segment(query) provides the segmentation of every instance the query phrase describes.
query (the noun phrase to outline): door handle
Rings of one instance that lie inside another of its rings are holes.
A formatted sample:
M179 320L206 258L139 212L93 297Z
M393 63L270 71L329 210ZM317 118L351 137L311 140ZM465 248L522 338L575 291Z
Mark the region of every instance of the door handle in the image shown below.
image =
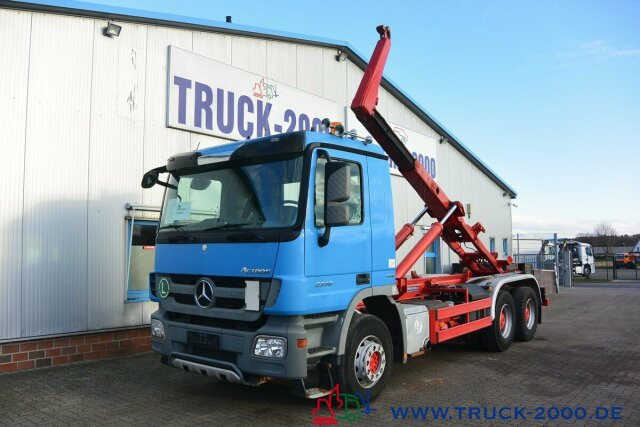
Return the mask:
M356 274L356 283L357 285L370 284L370 275L371 274L367 273Z

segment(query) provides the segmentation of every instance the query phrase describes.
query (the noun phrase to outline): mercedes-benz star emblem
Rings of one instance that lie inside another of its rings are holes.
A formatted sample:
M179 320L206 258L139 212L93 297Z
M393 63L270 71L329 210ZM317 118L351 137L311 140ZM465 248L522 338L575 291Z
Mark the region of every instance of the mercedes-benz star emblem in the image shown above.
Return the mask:
M196 284L194 296L194 300L198 306L204 309L208 308L212 306L214 302L214 295L213 284L209 280L205 279L200 279Z

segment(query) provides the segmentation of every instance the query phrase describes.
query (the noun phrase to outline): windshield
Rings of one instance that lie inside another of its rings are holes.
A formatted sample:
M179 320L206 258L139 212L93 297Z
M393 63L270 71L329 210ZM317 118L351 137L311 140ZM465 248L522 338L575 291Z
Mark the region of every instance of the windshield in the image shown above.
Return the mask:
M170 183L178 189L168 188L165 196L160 225L160 231L206 231L218 229L229 229L276 228L291 227L296 222L300 195L300 182L302 174L302 156L293 159L243 166L220 168L200 173L171 175Z

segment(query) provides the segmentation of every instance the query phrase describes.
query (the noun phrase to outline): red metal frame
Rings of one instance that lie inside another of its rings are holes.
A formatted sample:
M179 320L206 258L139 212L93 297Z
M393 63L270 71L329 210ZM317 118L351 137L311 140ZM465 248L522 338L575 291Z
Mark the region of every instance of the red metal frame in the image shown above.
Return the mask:
M512 262L510 256L505 260L497 260L497 253L489 251L477 236L485 229L479 222L470 227L464 220L465 213L462 203L450 199L405 146L376 108L378 101L378 92L391 44L390 27L378 26L379 39L352 103L351 108L358 119L381 146L425 203L427 213L436 220L427 232L396 267L396 280L399 293L395 298L399 301L414 299L434 298L443 293L456 293L465 302L451 307L437 309L430 312L430 334L432 342L436 343L451 339L491 325L492 321L487 311L491 307L492 298L470 301L467 289L457 285L465 283L470 277L504 273L504 268ZM405 277L428 247L439 237L459 256L462 265L469 270L464 274L421 277L412 272L411 277ZM405 224L395 236L396 251L414 232L414 225L422 214L413 223ZM467 243L473 245L474 250L467 253L463 247ZM479 313L475 320L470 321L470 313Z

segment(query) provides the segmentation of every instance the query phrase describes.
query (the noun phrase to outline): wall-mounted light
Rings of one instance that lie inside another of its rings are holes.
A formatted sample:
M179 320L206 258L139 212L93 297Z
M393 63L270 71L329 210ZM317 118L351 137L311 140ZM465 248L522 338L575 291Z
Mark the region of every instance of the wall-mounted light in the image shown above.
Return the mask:
M439 142L440 144L444 144L448 142L447 138L445 137L440 137Z
M468 219L472 218L471 217L472 211L472 206L469 202L467 205L466 203L466 211Z
M342 62L346 61L347 57L346 53L345 53L338 49L337 54L335 57L337 62Z
M105 37L106 36L111 37L118 37L120 34L122 28L121 26L111 22L109 22L107 26L104 30Z

